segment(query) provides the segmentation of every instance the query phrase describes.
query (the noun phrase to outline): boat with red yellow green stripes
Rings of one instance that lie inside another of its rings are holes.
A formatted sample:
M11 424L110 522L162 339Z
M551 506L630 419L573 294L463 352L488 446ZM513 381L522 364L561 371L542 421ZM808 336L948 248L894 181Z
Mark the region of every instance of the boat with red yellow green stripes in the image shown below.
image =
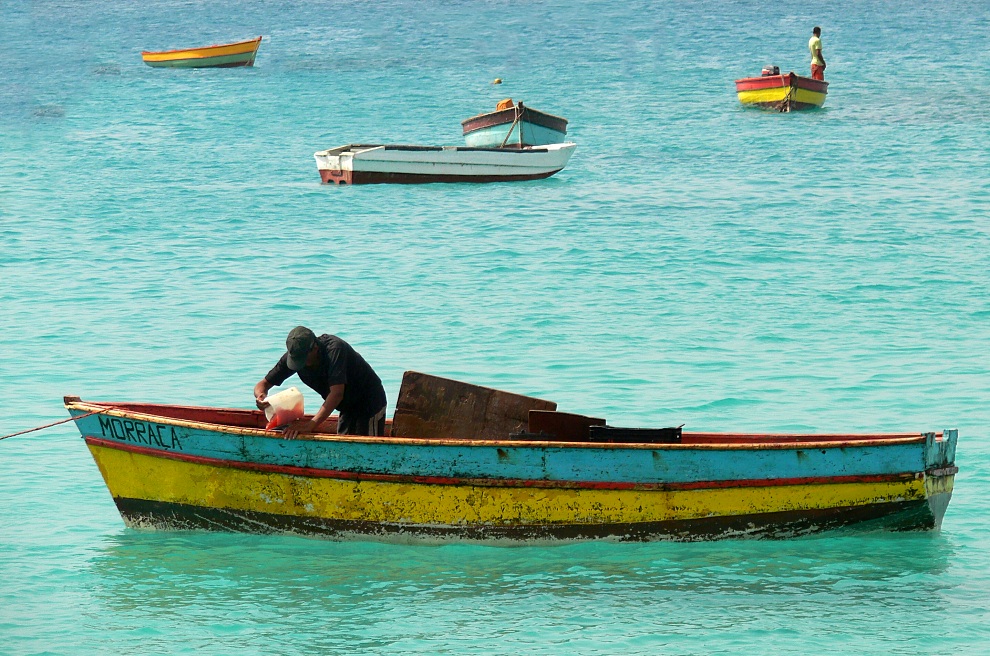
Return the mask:
M766 74L768 69L764 69L765 74L760 77L743 78L735 81L739 101L745 105L751 105L783 112L821 107L824 103L827 95L828 82L800 76L792 72L785 74Z
M188 68L253 66L262 38L261 36L254 39L238 42L191 48L163 51L145 51L141 53L143 61L149 66L156 67Z
M423 394L425 375L407 372L402 388L420 393L401 397L385 437L336 435L332 419L319 433L284 440L280 431L265 430L266 418L261 411L139 403L100 403L64 398L126 524L134 528L218 530L405 542L465 541L508 544L578 540L704 540L730 538L784 538L844 527L859 529L926 530L939 528L953 489L957 431L871 435L861 434L786 435L689 433L677 428L654 430L613 428L596 418L557 412L553 403L475 386L465 395L455 380L432 386L432 395ZM465 437L446 435L457 426ZM501 433L514 422L519 431Z

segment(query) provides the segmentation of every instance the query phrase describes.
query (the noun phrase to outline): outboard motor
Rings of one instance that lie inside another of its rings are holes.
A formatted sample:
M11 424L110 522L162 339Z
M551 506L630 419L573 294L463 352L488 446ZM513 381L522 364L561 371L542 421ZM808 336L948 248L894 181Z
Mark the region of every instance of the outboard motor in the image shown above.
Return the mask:
M780 75L780 71L778 66L772 65L767 65L762 69L761 76L773 76Z

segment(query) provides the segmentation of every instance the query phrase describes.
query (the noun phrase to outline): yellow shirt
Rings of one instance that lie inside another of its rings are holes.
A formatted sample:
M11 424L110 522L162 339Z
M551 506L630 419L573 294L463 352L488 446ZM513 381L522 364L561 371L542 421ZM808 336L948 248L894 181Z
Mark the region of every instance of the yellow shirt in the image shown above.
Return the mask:
M821 65L824 63L821 57L821 49L822 47L820 38L816 36L812 36L808 43L812 58L811 61L812 64Z

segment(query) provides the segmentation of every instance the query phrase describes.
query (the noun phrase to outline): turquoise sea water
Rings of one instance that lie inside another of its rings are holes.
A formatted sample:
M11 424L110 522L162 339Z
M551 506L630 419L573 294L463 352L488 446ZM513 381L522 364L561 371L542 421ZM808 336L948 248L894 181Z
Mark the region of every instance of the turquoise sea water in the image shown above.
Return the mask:
M555 400L562 410L603 416L616 426L686 425L686 430L838 432L960 430L956 487L941 533L829 535L781 542L732 541L704 544L584 544L552 548L416 547L242 535L139 532L125 529L77 430L70 424L0 442L0 654L496 653L500 654L985 653L990 635L990 402L990 65L985 48L990 6L978 0L918 3L678 2L233 2L92 0L0 4L0 435L64 418L61 396L251 407L251 388L278 357L285 332L299 322L346 338L377 368L393 406L403 370L414 369ZM460 121L509 97L569 118L577 152L565 171L545 181L496 185L321 187L311 153L350 142L460 144ZM731 82L770 63L804 74L810 29L821 24L831 90L824 110L784 115L742 109ZM138 53L265 35L255 69L151 70Z

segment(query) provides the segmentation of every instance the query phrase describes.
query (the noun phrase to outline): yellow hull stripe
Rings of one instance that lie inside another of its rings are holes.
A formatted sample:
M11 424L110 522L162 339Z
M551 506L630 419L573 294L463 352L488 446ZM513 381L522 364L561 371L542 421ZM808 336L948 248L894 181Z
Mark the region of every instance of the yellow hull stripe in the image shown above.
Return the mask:
M89 447L113 497L290 516L418 525L478 525L634 523L852 506L926 499L926 480L920 479L898 482L828 484L667 491L649 490L622 490L509 488L342 480L250 471L179 461L92 445Z
M790 90L790 87L777 87L775 88L742 91L738 92L738 98L742 104L757 104L782 102ZM790 96L793 101L822 106L827 94L799 88Z

